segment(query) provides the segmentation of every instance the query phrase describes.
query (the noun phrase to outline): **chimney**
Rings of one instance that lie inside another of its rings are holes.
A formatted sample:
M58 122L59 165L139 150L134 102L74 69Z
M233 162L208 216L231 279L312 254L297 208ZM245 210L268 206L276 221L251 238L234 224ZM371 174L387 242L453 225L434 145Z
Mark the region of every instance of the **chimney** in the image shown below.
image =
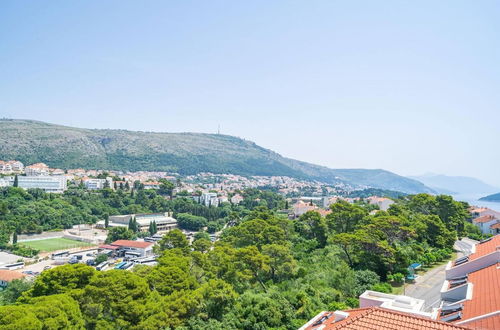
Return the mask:
M336 322L341 321L349 317L349 313L342 311L338 311L338 310L334 312L335 319L334 321Z

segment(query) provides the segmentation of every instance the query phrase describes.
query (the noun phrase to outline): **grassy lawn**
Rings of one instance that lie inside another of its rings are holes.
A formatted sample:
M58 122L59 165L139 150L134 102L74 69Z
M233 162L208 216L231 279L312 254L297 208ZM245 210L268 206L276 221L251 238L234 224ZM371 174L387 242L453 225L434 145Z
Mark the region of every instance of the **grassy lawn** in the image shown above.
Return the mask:
M49 238L51 239L36 240L32 241L20 242L17 244L37 249L43 252L49 252L59 250L88 246L92 246L92 244L69 239L65 238Z

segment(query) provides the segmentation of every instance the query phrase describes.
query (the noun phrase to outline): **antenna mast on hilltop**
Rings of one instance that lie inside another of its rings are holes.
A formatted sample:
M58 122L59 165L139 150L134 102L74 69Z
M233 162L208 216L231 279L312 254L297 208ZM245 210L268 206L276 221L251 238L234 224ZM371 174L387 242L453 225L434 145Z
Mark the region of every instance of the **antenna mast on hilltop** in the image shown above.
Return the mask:
M217 134L220 134L220 123L218 126Z

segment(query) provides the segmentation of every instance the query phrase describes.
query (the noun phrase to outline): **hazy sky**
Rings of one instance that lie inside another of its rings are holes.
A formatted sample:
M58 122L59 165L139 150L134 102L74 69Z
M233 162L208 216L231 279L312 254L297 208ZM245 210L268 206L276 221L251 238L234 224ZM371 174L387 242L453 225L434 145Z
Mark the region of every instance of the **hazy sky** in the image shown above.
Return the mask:
M119 128L135 130L216 132L219 124L222 132L254 141L285 156L337 168L383 168L405 175L428 172L474 176L500 186L500 1L212 1L0 1L0 117L25 118L88 128Z

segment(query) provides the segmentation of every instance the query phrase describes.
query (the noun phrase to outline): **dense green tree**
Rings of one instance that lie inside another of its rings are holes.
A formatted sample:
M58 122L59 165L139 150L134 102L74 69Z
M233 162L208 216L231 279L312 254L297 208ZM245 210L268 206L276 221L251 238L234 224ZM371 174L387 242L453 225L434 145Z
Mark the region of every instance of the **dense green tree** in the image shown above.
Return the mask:
M336 203L331 205L330 208L332 212L326 216L326 222L330 230L334 231L338 233L346 233L354 231L354 230L364 217L368 215L367 210L360 206L346 202L341 200Z
M184 233L178 229L175 229L170 231L162 237L162 238L158 243L159 249L162 251L168 249L180 249L184 250L188 249L189 245L189 243Z
M108 235L106 239L106 243L110 243L115 241L118 240L132 240L136 237L135 233L127 228L123 227L113 227L108 230Z
M90 281L96 273L95 268L82 264L77 264L71 265L67 265L59 266L42 272L36 279L33 285L33 287L24 294L24 298L32 297L36 297L56 294L65 293L71 290L78 289L83 289Z
M92 328L96 327L116 327L125 328L139 324L145 313L145 307L150 291L146 279L140 277L134 273L120 270L109 270L111 271L101 272L92 278L90 282L85 288L83 293L80 298L80 305L88 327Z

